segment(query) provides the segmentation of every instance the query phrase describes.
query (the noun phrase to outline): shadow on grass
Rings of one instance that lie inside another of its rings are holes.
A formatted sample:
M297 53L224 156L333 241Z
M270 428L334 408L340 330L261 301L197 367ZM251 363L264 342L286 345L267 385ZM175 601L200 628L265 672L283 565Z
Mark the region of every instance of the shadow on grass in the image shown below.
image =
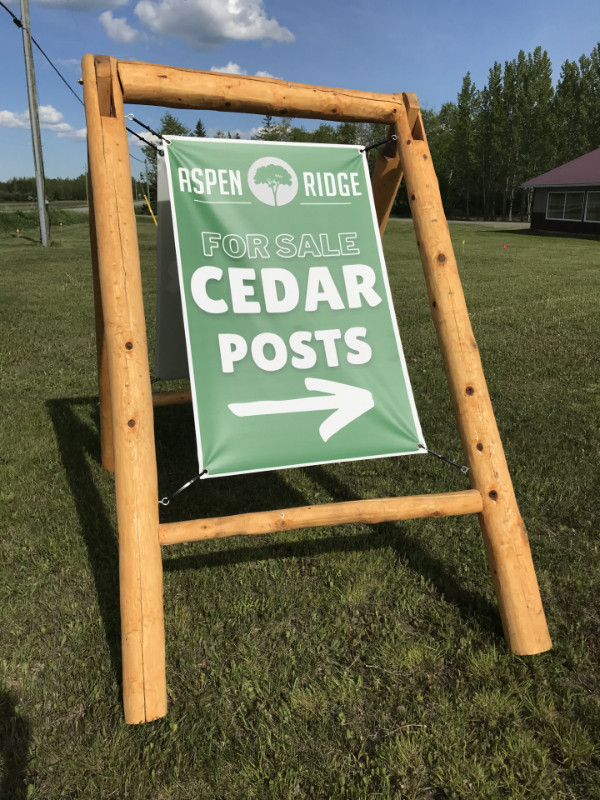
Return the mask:
M350 533L340 525L338 535L288 542L245 545L213 552L173 557L163 560L165 572L193 569L214 568L255 561L288 558L302 558L334 553L357 552L389 548L393 549L412 571L425 577L439 594L456 606L462 616L471 620L485 633L503 637L498 608L479 592L470 590L457 581L451 569L439 559L432 556L418 541L415 537L406 533L401 522L389 522L369 525L366 533ZM357 494L352 492L348 486L322 467L311 467L312 478L323 486L335 502L363 499ZM294 505L283 501L281 496L274 498L280 505L271 505L270 509ZM240 513L245 507L237 509L226 513ZM214 506L211 515L216 516Z
M118 570L118 551L117 532L107 511L105 503L93 474L90 460L100 463L100 454L98 402L93 396L69 399L53 399L46 402L47 409L53 425L60 454L80 521L80 531L86 545L92 570L99 608L109 649L113 673L118 685L122 689L120 633L120 612Z
M15 701L10 693L0 689L0 800L21 800L27 796L25 780L31 734L31 729L28 720L17 713Z
M63 464L68 478L80 520L81 532L87 547L115 678L121 686L121 664L117 534L89 462L100 461L97 399L92 397L57 399L46 402L53 423ZM428 579L436 590L487 633L501 635L497 608L485 597L461 584L443 561L433 556L412 536L407 534L401 523L383 523L369 526L369 532L349 535L342 528L337 536L307 538L300 541L236 546L224 550L165 558L164 571L209 568L268 559L312 557L319 554L393 548L412 570ZM278 472L262 472L197 483L161 513L161 522L225 515L303 505L308 502L303 494L289 485ZM162 494L171 493L197 473L193 420L191 407L175 406L155 409L159 486ZM334 500L362 499L324 467L312 467L311 478L323 485Z

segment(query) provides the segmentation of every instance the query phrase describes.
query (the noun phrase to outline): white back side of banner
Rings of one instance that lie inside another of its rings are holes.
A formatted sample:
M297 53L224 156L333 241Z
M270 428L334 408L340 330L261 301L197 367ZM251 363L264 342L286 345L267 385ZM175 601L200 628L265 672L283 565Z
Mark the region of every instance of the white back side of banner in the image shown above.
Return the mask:
M155 376L162 380L187 379L189 374L178 270L173 228L171 205L164 158L159 155L157 159L157 205L158 209L157 250L156 323L155 368Z

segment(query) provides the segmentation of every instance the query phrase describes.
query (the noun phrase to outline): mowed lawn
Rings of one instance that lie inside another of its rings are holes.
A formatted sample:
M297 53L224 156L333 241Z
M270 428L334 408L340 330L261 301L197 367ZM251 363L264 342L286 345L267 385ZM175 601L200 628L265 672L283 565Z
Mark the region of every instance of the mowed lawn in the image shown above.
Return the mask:
M450 226L469 308L521 509L526 522L555 649L537 657L515 657L506 650L476 517L320 529L172 547L164 550L169 713L165 719L141 726L125 726L122 716L117 544L113 477L100 469L92 288L87 225L53 227L54 246L42 250L33 229L0 233L0 429L0 798L35 799L218 800L332 798L508 798L600 798L600 566L598 529L600 504L600 242L470 226ZM297 505L469 488L460 471L428 455L218 479L194 485L161 514L164 521ZM415 397L428 447L463 463L410 223L391 221L384 242L393 293ZM198 471L191 408L174 406L156 413L160 493L169 494ZM151 346L154 335L154 225L143 219L139 225Z

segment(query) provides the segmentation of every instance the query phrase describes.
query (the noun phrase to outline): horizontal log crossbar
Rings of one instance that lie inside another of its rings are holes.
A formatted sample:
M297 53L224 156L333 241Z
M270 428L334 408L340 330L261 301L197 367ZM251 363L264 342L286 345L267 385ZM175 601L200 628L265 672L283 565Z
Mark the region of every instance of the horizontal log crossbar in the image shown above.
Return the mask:
M171 405L179 405L193 402L192 401L191 389L186 389L182 390L175 390L156 392L152 394L153 407L161 407Z
M117 61L117 69L125 103L262 114L284 117L298 117L353 122L372 122L393 124L405 111L401 93L387 94L293 83L278 79L201 71L132 61Z
M455 516L482 512L483 500L480 491L473 489L458 492L353 501L292 508L170 523L159 524L159 544L164 545L245 535L255 535L302 528L309 528L357 522L371 524L428 517Z

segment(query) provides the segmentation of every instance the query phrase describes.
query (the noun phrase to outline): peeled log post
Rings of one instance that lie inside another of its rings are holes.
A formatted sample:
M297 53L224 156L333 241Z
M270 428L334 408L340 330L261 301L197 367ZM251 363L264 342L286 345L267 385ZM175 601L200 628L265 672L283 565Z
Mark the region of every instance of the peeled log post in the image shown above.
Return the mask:
M158 540L158 492L152 402L137 237L122 100L114 60L86 55L82 62L91 177L96 214L97 247L113 425L116 499L119 536L119 562L123 671L123 698L126 723L149 721L166 714L166 692L161 552ZM100 72L107 64L110 71L109 102L105 104L106 83L97 83L96 64Z
M160 407L172 405L180 405L190 403L192 402L192 396L191 389L187 389L185 390L175 390L158 392L152 393L152 399L154 407Z
M95 316L99 409L101 456L101 461L103 468L110 472L114 472L114 454L110 392L107 351L106 345L99 272L95 216L93 197L93 187L88 173L88 191L89 219Z
M483 509L479 517L506 638L511 651L524 655L542 652L552 648L530 551L526 529L519 511L463 294L437 181L428 146L418 125L414 138L405 115L400 115L396 125L400 155L434 322L443 359L465 458L470 470L471 483L483 496Z

